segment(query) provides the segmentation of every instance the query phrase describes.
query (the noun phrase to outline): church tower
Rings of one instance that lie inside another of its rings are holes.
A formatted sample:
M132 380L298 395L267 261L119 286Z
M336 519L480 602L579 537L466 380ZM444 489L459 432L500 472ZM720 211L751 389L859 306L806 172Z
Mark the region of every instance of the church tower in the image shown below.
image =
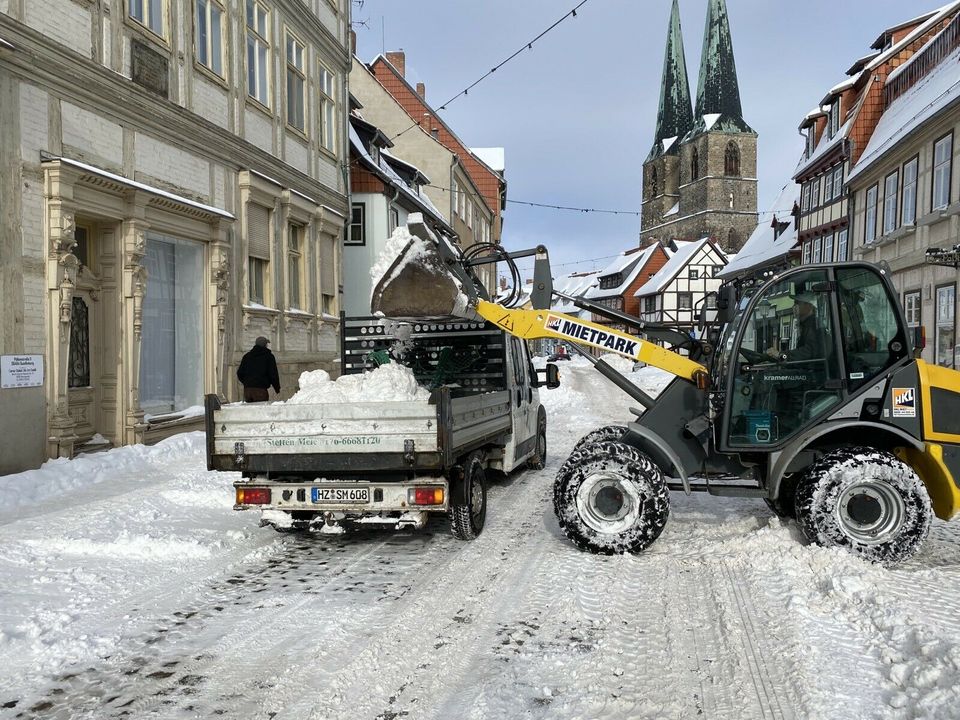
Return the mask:
M695 110L689 130L676 141L678 174L676 203L656 214L656 202L651 203L651 212L647 213L647 197L655 198L652 184L656 164L649 157L644 167L644 209L641 222L641 246L656 240L713 238L726 252L737 252L757 225L757 135L743 118L731 35L725 0L708 0ZM675 0L671 14L678 12Z
M654 144L643 166L643 191L641 221L642 227L661 225L665 217L679 201L680 163L680 141L693 129L693 116L679 13L678 0L673 0L664 59L659 106ZM651 242L641 242L642 247Z

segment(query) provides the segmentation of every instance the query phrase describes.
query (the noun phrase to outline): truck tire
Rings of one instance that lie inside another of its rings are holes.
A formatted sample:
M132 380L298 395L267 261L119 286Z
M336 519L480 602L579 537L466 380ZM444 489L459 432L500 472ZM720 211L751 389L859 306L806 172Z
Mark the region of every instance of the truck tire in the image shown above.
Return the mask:
M545 467L547 456L547 425L546 414L541 406L538 415L538 419L536 437L536 447L534 455L527 461L527 465L530 469L541 470Z
M808 541L827 547L842 547L867 560L890 565L902 561L917 551L927 536L932 522L932 508L925 487L913 469L890 453L867 447L850 447L835 450L823 456L807 470L797 489L796 502L796 517Z
M554 488L554 507L561 529L578 548L600 554L638 553L651 545L661 534L669 514L669 492L661 471L647 456L633 447L620 442L607 440L588 444L572 454L557 475Z
M470 456L464 465L464 493L466 500L466 504L450 506L449 515L452 534L460 540L472 540L478 537L482 531L485 522L487 493L485 470L480 456L476 454Z
M607 425L596 429L583 436L576 444L572 450L571 455L587 445L608 440L618 440L627 432L627 427L620 425Z

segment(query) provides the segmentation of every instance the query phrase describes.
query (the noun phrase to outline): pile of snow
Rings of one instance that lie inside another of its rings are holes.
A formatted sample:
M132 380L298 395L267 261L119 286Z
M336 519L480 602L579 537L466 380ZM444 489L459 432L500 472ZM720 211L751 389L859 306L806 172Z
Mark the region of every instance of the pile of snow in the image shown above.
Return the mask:
M328 373L321 369L303 372L299 379L299 391L285 402L297 404L403 401L414 401L427 402L431 392L418 384L412 370L399 364L389 363L372 370L359 374L342 375L336 381L332 381Z
M410 234L406 226L399 226L388 239L382 251L369 271L372 282L372 288L376 286L399 256L408 243L413 242L410 253L407 257L407 262L425 254L427 250L426 243ZM395 269L391 277L395 277L406 263Z

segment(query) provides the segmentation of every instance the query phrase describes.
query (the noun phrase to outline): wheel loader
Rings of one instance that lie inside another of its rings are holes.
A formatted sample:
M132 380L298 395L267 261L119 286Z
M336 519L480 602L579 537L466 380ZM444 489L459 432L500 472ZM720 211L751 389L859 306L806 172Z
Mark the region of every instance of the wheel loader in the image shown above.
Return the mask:
M671 490L763 499L781 516L795 518L807 538L818 545L844 548L866 559L886 564L901 562L920 548L935 516L948 521L960 507L960 373L915 358L914 341L885 268L862 262L803 265L760 280L725 284L702 305L697 336L666 324L656 324L580 299L553 292L546 247L509 254L497 246L465 254L447 238L437 238L413 215L409 227L414 237L374 289L371 309L388 317L407 320L428 317L484 318L521 339L554 338L566 341L640 405L622 425L601 428L582 438L557 474L554 490L555 512L563 532L581 549L606 554L643 551L659 537L668 518ZM536 256L530 310L493 302L473 270L480 264ZM577 346L613 353L666 370L676 377L654 400L607 363ZM550 310L556 296L635 331L635 335Z

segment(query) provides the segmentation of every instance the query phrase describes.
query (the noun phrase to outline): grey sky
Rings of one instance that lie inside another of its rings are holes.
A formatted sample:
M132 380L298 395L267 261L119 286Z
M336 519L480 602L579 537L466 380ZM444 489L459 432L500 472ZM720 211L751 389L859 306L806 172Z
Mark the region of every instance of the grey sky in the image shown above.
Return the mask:
M504 146L509 200L639 212L643 161L652 146L663 57L671 0L590 0L578 12L441 114L463 141L471 147ZM937 0L927 3L914 0L727 0L745 120L759 133L759 210L767 209L792 173L803 145L796 128L802 118L845 73L854 60L870 52L869 46L882 30L937 7ZM366 0L353 10L359 57L368 62L382 50L405 50L407 80L425 83L428 101L437 108L577 5L577 0ZM546 210L508 203L504 216L504 245L511 249L547 244L556 274L604 267L608 260L572 263L616 254L638 243L640 216ZM679 0L691 93L695 93L707 0Z

